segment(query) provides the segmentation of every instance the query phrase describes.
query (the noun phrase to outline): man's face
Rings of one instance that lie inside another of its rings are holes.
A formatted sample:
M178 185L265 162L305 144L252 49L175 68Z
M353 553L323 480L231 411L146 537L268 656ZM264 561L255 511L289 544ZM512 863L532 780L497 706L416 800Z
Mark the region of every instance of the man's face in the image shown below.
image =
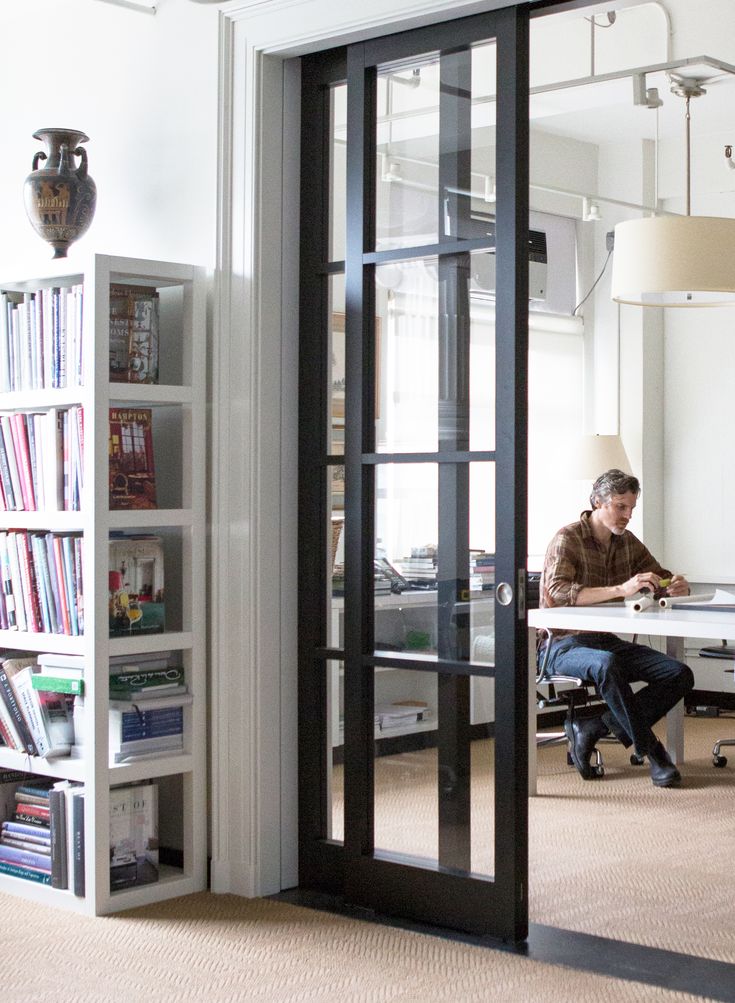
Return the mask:
M599 517L603 525L612 533L620 536L626 529L636 505L637 497L632 491L621 495L613 495L608 501L604 502L598 507Z

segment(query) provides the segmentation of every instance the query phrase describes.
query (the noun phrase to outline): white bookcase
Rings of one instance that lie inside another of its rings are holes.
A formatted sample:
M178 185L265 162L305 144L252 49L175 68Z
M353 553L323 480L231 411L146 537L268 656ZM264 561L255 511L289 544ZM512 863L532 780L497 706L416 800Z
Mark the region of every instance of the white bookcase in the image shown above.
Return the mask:
M51 263L44 274L17 281L0 281L0 290L24 292L83 283L83 387L0 393L0 411L33 410L79 404L84 408L84 482L80 511L0 512L0 527L82 532L85 620L83 637L0 629L0 648L84 655L85 672L84 758L41 759L0 747L0 768L80 782L85 785L85 897L12 876L0 875L0 890L90 914L103 914L205 889L206 883L205 463L205 299L203 269L189 265L95 254L79 263L63 260ZM111 766L108 759L109 661L110 657L172 651L184 666L193 702L184 708L184 752ZM111 530L159 534L164 542L166 623L164 633L110 638L108 619L108 555ZM110 787L149 780L159 784L161 846L174 839L177 866L161 866L159 881L109 893L109 809ZM111 282L156 287L160 297L159 383L154 385L109 382L109 291ZM158 509L110 511L108 500L108 419L110 406L144 407L153 409Z

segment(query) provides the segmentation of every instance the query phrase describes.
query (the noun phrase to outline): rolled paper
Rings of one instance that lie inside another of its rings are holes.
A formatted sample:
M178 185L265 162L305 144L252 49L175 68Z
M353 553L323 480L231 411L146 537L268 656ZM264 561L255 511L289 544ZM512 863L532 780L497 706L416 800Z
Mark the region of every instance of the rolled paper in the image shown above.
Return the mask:
M660 607L665 609L669 608L674 604L678 605L684 603L704 603L712 601L715 596L715 591L692 594L686 596L678 596L674 597L670 596L663 597L659 599L659 603Z
M625 606L634 612L640 612L650 607L654 602L653 596L650 594L638 594L625 600Z

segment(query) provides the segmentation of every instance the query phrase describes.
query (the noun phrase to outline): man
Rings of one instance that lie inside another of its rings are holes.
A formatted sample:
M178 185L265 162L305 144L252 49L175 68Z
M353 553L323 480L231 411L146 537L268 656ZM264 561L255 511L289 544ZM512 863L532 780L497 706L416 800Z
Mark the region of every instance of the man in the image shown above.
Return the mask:
M678 786L682 778L651 726L666 714L694 685L691 668L647 646L631 643L609 633L555 630L546 664L547 673L573 676L593 685L608 708L601 716L577 719L566 727L573 762L584 779L596 777L589 760L598 740L611 732L627 747L633 745L638 756L648 758L652 782L659 787ZM580 520L561 529L552 540L546 552L541 583L540 606L591 605L629 597L641 592L657 592L663 583L669 596L687 595L690 589L684 577L664 569L627 527L641 491L638 479L612 468L595 480L590 498L592 510L581 513ZM648 685L634 693L630 684L641 681ZM543 659L547 639L543 638L539 655Z

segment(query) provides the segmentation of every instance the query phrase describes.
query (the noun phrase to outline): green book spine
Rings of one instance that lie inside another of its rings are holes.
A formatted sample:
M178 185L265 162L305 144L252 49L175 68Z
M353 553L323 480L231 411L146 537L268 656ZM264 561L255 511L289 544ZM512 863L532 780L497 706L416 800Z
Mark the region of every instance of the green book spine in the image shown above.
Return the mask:
M79 695L83 695L83 680L66 677L56 677L37 673L32 676L32 682L33 688L40 691Z
M38 882L44 884L51 884L51 874L4 861L0 861L0 873Z

